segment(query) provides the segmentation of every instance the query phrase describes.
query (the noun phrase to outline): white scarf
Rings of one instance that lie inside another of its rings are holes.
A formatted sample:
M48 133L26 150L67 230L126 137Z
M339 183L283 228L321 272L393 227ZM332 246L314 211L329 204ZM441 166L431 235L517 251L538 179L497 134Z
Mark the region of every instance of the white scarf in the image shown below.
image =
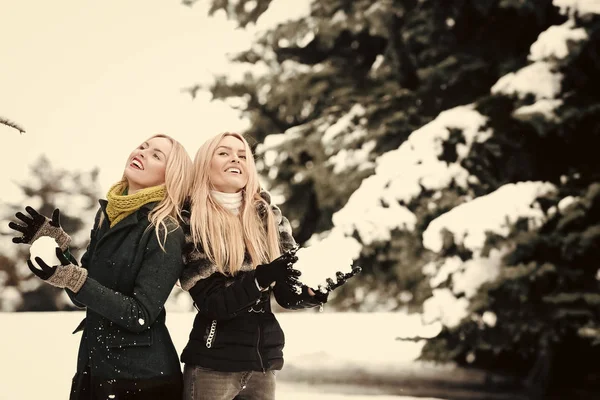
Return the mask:
M211 194L216 201L220 204L226 209L233 213L234 215L238 215L242 202L242 192L232 193L227 193L211 190Z

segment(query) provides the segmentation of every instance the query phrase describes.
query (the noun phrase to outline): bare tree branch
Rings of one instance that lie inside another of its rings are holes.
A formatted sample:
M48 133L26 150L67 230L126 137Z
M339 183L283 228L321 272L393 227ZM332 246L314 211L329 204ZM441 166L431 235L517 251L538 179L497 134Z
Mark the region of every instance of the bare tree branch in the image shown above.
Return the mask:
M0 117L0 124L2 124L8 126L17 130L22 134L23 133L25 133L25 130L16 123L4 118Z

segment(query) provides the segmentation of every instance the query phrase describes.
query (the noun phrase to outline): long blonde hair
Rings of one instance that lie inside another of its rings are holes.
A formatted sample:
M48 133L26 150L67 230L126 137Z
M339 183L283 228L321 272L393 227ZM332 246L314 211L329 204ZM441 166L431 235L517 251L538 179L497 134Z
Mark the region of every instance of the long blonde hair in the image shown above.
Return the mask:
M167 135L161 134L155 134L147 140L158 137L168 139L172 144L172 149L167 160L165 172L165 181L166 195L164 199L149 213L148 218L150 222L155 228L155 232L159 241L160 246L164 251L164 245L169 231L164 220L170 220L177 228L179 219L183 218L181 214L183 205L188 197L193 174L193 167L191 158L185 149L178 141ZM164 234L162 242L160 236L161 229Z
M281 255L278 230L270 206L260 195L259 178L249 144L240 134L225 132L206 141L197 152L194 161L195 174L191 194L192 202L190 224L193 241L217 267L222 274L233 276L241 269L247 252L253 267L260 264L269 262ZM210 167L213 156L221 140L228 135L240 140L244 145L246 153L246 169L249 177L246 186L242 191L242 203L240 211L237 216L223 208L210 192L214 189L210 180ZM264 222L257 212L257 205L262 202L267 212Z
M146 141L156 138L164 138L170 141L172 145L172 149L166 161L165 176L165 183L166 195L164 199L152 209L147 218L151 224L149 228L153 226L160 246L163 251L165 250L164 245L166 241L168 233L172 232L179 225L179 221L182 217L182 207L189 195L193 173L193 166L191 158L185 149L178 141L167 135L163 134L155 134L147 139ZM127 180L124 174L120 182L127 184ZM98 225L101 225L103 220L103 213ZM166 225L169 224L171 229Z

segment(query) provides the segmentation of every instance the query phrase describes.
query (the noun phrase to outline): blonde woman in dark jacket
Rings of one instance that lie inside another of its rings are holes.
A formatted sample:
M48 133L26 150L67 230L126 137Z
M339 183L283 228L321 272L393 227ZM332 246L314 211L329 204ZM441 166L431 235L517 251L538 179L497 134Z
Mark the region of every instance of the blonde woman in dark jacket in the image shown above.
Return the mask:
M290 224L277 207L270 206L270 197L260 190L258 176L249 145L241 135L233 133L223 133L209 140L200 148L195 158L195 175L192 190L189 224L183 224L186 231L185 267L181 279L182 288L188 290L193 299L198 312L187 344L181 356L184 367L184 400L275 399L275 372L283 367L284 334L271 309L270 298L272 293L279 304L287 308L295 309L319 306L327 300L327 294L315 293L298 282L299 271L294 269L296 243L293 238Z
M51 221L28 207L31 218L19 212L17 216L25 225L9 224L24 235L12 240L21 243L31 243L38 237L46 235L55 238L60 246L56 251L61 265L49 265L39 258L35 259L39 267L28 261L31 271L49 284L65 289L75 304L86 309L86 317L75 331L83 331L78 354L77 371L72 384L70 400L113 399L120 400L181 399L182 375L177 353L165 324L164 304L183 270L182 253L185 237L178 223L191 180L192 162L184 148L175 140L165 135L156 135L147 140L130 154L127 160L123 179L111 188L105 200L100 200L100 205L91 234L90 242L79 267L75 260L64 253L68 247L69 237L60 227L57 209Z

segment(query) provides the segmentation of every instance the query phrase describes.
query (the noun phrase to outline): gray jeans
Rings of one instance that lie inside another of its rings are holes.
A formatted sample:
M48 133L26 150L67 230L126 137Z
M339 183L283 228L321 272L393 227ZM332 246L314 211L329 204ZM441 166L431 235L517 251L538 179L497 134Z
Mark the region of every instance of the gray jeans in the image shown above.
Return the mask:
M276 384L275 371L266 371L265 373L256 371L234 372L224 372L216 371L197 366L189 365L184 365L184 388L183 400L275 400L275 388Z

